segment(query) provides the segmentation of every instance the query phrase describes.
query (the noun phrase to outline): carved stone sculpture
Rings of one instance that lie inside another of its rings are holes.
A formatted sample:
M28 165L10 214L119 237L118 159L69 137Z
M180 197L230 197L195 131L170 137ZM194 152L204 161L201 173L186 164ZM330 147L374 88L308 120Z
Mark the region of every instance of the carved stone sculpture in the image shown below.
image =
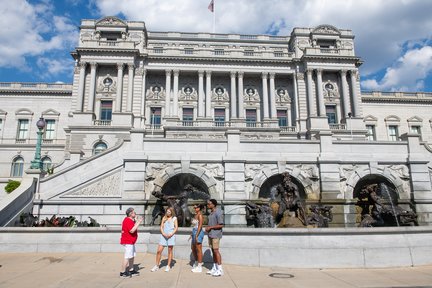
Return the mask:
M270 228L274 227L274 221L271 208L268 204L265 204L259 205L249 201L247 202L246 203L246 219L249 226L249 223L254 225L254 227L259 228Z
M311 205L310 209L309 207L311 213L308 215L307 220L308 225L315 227L321 228L330 226L328 224L332 221L333 217L332 212L331 210L333 206L323 205Z

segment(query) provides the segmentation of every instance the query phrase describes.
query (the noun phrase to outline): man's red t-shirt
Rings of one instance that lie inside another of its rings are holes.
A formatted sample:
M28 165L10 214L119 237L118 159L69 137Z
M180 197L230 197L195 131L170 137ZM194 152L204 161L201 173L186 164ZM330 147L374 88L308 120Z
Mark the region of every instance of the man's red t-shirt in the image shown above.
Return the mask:
M136 243L138 236L138 234L137 229L134 233L130 233L130 230L134 227L135 223L131 218L127 217L125 217L122 224L122 228L120 244L135 244L135 241Z

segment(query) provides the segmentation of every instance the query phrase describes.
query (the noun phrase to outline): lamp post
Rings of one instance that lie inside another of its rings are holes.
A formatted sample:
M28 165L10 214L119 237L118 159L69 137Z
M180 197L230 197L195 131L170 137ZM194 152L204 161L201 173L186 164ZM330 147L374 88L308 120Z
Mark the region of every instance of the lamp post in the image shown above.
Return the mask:
M348 116L350 120L349 124L350 126L350 130L351 140L353 140L352 124L352 113L350 112L349 111Z
M44 132L45 131L43 131L46 125L46 123L43 117L39 117L41 118L37 121L36 125L38 129L37 136L36 149L35 153L34 160L31 161L31 164L30 169L37 169L42 170L41 153L42 136Z

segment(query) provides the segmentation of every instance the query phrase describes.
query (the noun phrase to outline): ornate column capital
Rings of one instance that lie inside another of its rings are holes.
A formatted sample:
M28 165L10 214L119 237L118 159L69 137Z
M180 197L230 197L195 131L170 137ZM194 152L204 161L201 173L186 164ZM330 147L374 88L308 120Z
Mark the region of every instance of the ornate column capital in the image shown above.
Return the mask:
M267 79L268 73L269 72L262 72L261 75L262 79Z
M117 66L118 71L119 70L123 70L124 66L124 63L118 63L116 64Z
M212 72L211 70L206 70L205 73L206 71L206 76L211 76Z
M93 61L94 62L90 62L91 69L96 69L96 68L98 65L98 63Z
M166 76L171 76L171 73L172 71L168 69L166 71L165 69Z
M127 65L129 70L131 70L135 68L135 65L132 63L128 63Z
M343 69L339 71L341 75L342 76L346 76L347 72L347 70L345 69Z
M177 68L176 70L173 70L173 75L176 77L178 77L180 72Z
M199 77L203 77L204 75L204 70L198 70L198 73Z
M243 78L244 74L244 72L242 71L238 71L237 73L239 78Z
M85 69L87 65L87 62L80 62L79 65L80 69Z
M237 73L238 72L232 71L230 73L231 78L235 78Z
M315 69L317 77L319 75L322 75L323 69L321 68L316 68L318 69Z
M313 72L313 69L312 68L308 68L307 67L306 72L309 76L310 73L310 76Z
M271 72L269 74L269 78L272 79L274 79L276 74L277 73Z

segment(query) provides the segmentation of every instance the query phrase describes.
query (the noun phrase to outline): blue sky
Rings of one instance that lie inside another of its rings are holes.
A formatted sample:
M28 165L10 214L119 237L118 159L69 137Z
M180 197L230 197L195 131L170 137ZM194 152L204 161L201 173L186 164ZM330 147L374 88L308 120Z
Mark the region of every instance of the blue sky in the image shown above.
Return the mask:
M423 91L432 92L432 18L429 14L432 10L432 1L424 0L215 0L216 20L216 32L224 33L289 35L294 27L314 27L321 24L328 24L344 29L352 29L355 36L355 52L364 62L360 69L362 90L389 91ZM148 30L157 31L212 32L213 15L207 8L210 0L15 0L0 0L1 27L0 32L0 82L58 82L71 83L73 63L70 53L74 48L77 42L81 19L98 19L104 16L115 15L123 19L145 21Z

